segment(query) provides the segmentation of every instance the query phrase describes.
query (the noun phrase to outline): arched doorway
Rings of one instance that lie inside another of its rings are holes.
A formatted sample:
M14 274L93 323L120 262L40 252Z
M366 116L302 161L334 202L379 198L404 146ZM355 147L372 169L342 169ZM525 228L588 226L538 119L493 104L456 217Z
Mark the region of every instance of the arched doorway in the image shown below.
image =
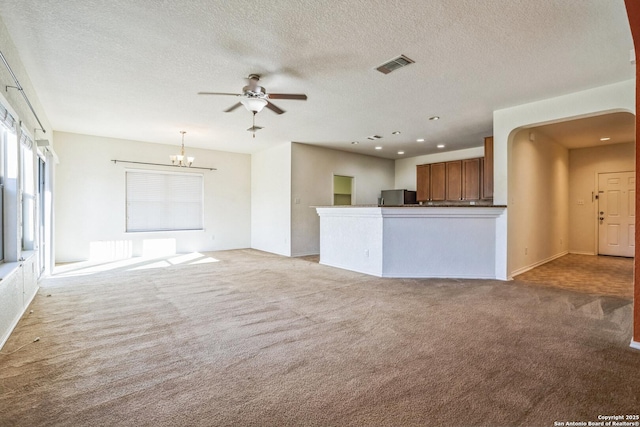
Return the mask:
M606 113L621 112L636 113L636 89L635 78L625 81L553 98L494 111L494 203L507 205L507 221L497 224L496 235L496 277L507 279L511 276L508 263L510 249L509 242L511 230L508 225L511 214L510 199L513 195L510 191L510 180L516 172L512 167L513 142L516 133L525 128L556 123L571 118L578 119ZM637 303L634 307L634 338L640 339L640 309ZM640 299L640 286L635 286L635 297ZM640 5L637 4L638 21L640 25Z
M515 132L511 148L509 191L509 268L512 275L524 280L549 280L559 286L591 293L631 298L633 294L633 260L594 259L599 254L634 257L634 208L635 144L635 116L627 112L615 112L553 122L555 123L528 127ZM608 192L598 193L604 177L613 177L605 182L622 181L618 175L627 177L632 188L617 189L620 185ZM621 208L614 213L603 207L607 195L611 206L616 199ZM598 220L602 211L606 220ZM603 231L609 234L603 242ZM532 268L538 270L535 274L531 273ZM590 271L586 277L582 271ZM562 261L553 261L562 257ZM560 280L554 280L553 274Z

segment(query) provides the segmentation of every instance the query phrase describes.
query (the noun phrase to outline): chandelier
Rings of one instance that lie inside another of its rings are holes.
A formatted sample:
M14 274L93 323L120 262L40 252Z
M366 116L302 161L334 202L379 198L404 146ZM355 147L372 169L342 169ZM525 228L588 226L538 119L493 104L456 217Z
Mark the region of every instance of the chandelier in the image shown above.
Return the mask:
M181 150L179 155L170 155L170 159L173 165L184 167L190 167L194 161L194 157L185 157L184 139L184 135L187 131L179 131L182 135L182 141Z

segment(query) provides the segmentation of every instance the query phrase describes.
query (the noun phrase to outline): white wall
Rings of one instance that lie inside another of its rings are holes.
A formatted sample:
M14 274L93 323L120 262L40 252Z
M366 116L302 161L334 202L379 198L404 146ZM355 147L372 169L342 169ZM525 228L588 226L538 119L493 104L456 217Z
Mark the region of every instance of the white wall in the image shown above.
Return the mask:
M242 248L250 246L251 188L249 155L188 148L186 153L196 157L194 166L213 167L218 171L187 170L203 174L205 195L204 214L204 231L125 233L125 169L150 169L177 172L177 168L114 163L112 159L168 164L170 155L180 150L175 146L60 132L56 132L56 150L60 160L56 173L55 191L56 209L56 258L58 262L86 260L97 254L99 248L112 248L112 258L144 255L143 248L146 242L175 241L175 249L177 253Z
M480 141L481 146L473 148L432 154L402 159L395 160L395 184L394 188L399 189L416 190L417 182L417 165L460 160L475 158L484 157L484 141Z
M253 154L251 158L251 196L252 200L251 231L251 248L287 256L291 256L291 143L285 143L275 147Z
M593 255L597 254L596 222L597 212L597 202L592 197L592 192L597 192L597 186L596 177L598 173L618 172L631 171L635 170L635 142L569 150L569 157L569 249L570 253L589 254Z
M512 150L512 159L511 170L516 171L509 179L510 198L508 223L509 235L509 272L516 274L550 260L567 252L569 238L568 223L569 154L567 149L541 133L535 133L535 140L531 142L528 129L515 134Z
M291 256L299 256L319 253L319 218L313 206L327 206L333 204L333 174L354 177L354 190L351 203L359 205L368 204L376 204L381 190L394 189L394 161L303 144L293 143L291 161L292 166L291 209L291 235L292 241Z

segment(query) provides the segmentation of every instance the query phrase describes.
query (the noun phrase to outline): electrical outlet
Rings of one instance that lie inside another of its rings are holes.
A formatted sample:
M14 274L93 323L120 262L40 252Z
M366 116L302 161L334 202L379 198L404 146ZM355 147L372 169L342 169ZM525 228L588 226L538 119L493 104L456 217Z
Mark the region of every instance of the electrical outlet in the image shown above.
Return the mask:
M525 255L528 255L528 248L525 248L525 252L524 250Z
M369 251L367 248L365 251L365 257L369 257Z

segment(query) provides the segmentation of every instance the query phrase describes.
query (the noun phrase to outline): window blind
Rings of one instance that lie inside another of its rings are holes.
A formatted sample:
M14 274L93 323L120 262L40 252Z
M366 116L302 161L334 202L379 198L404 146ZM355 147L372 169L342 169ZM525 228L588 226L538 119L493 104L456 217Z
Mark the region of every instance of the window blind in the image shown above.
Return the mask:
M32 149L33 147L33 141L23 128L22 130L21 128L20 144L28 149Z
M192 230L203 230L203 176L195 174L171 173L152 171L126 171L126 232L155 231Z
M4 125L8 130L15 133L15 125L16 121L15 119L11 114L6 107L4 107L0 102L0 124Z

